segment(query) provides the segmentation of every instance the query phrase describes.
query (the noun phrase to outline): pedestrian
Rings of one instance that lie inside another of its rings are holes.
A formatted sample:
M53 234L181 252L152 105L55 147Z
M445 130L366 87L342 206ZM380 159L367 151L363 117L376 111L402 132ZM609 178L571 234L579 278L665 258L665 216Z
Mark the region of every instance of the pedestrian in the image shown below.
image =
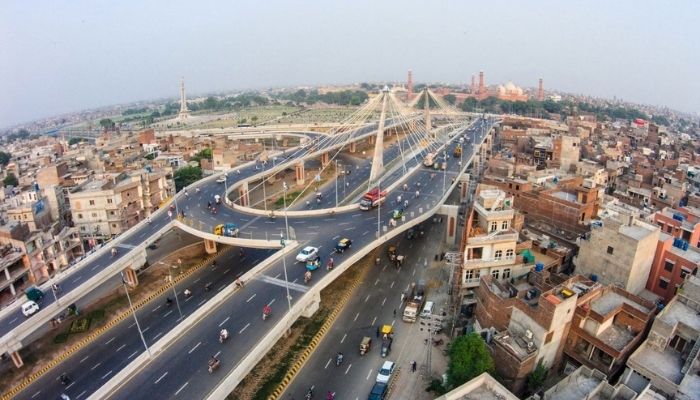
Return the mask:
M394 319L396 316L396 309L394 309L393 311Z
M52 286L53 291L55 292L59 292L60 290L59 285L56 283L55 282Z
M416 361L412 361L411 364L411 371L412 373L416 372L417 365Z
M405 298L405 291L401 293L401 301L403 304L403 302Z
M402 199L400 195L397 197L397 203L400 204Z
M379 338L380 336L380 326L377 326L376 333L376 337Z

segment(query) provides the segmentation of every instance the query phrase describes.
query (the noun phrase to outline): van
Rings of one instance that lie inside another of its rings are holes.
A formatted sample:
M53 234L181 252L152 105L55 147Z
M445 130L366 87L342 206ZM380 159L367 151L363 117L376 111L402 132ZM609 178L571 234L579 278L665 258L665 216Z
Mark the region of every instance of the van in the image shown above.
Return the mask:
M433 312L434 306L434 302L430 301L427 301L420 315L421 318L427 318L431 316Z

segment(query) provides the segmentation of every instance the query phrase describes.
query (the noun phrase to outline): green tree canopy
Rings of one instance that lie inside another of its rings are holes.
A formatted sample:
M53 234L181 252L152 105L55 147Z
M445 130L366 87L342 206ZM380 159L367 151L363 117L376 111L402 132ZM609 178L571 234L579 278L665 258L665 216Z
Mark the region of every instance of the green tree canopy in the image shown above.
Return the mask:
M448 94L444 96L444 100L449 104L454 105L456 101L456 96L452 94Z
M74 137L72 138L70 138L68 142L69 146L80 143L84 140L82 138L78 138Z
M213 152L211 148L205 148L197 153L196 155L192 157L192 160L199 162L201 159L205 159L212 160L213 158Z
M448 365L448 384L452 387L456 387L461 385L484 372L493 373L495 369L494 363L485 343L479 334L473 333L459 337L452 342L449 352L450 359Z
M17 187L19 184L19 182L17 178L12 172L8 173L3 182L5 187L9 186L13 186Z
M177 170L174 175L174 179L176 187L176 191L178 191L202 178L202 170L200 167L186 166Z
M99 121L99 125L104 129L106 130L110 130L114 128L115 126L115 122L108 118L104 118Z
M11 154L6 152L0 151L0 165L6 166L9 162L11 158Z
M534 393L541 389L543 385L547 375L547 368L540 362L536 367L534 371L528 375L527 381L527 385L528 389L531 393Z

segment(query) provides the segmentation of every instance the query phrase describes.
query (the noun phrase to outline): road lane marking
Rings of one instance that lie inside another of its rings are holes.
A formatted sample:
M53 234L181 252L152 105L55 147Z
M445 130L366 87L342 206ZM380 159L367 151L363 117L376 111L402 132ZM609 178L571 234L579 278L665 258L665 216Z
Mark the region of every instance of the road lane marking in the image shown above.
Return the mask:
M342 344L346 338L347 336L347 332L342 338L340 342Z
M83 278L79 276L80 277L78 277L72 281L74 282L72 283L75 283L79 281L79 280Z
M78 395L76 396L76 400L83 396L86 392L87 391L84 391L82 392Z
M370 325L373 326L374 326L375 322L376 324L377 316L375 316Z
M324 368L325 369L327 369L332 360L333 359L329 359Z
M253 294L251 297L246 300L247 303L251 301L252 299L256 297L256 294Z
M347 231L355 230L355 227L349 227L351 228L346 228L342 230Z
M387 299L386 297L385 297L382 302L382 306L384 306Z
M380 280L381 279L377 278L374 284L376 286Z
M175 397L176 396L190 383L188 382L187 382L179 388L175 393Z
M228 321L229 321L230 317L225 318L218 326L221 327Z
M346 370L345 373L347 375L352 365L351 363Z
M107 345L116 339L116 337L112 337L112 338L103 344Z
M168 375L168 372L167 371L157 379L154 383L154 384L158 384L164 377Z
M370 296L369 294L368 294L365 299L364 301L365 303L369 300Z
M163 316L164 318L171 314L173 311L174 310L171 310L169 311Z
M332 238L332 240L336 240L341 237L339 236L341 235L336 235L336 236Z
M270 306L277 300L275 299L273 299L266 305Z
M81 363L82 363L87 360L90 356L89 355L85 357L78 362Z
M137 353L138 355L138 351L135 351L127 358L130 359L136 355Z
M361 235L363 236L367 235L369 232L370 231L366 231Z
M14 323L18 318L19 317L15 317L14 319L10 321L10 324Z
M370 376L372 375L373 369L370 369L366 378L366 380L369 380Z
M142 334L143 333L147 332L150 328L151 327L146 327L146 328L142 330Z
M217 291L221 291L222 289L226 287L226 284L222 284L217 290Z
M130 328L131 328L137 324L135 322L131 324L127 327Z
M392 281L391 286L390 284L390 288L394 288L393 287L395 283L395 281Z
M32 394L31 398L35 398L37 396L41 393L41 390L37 391L33 396Z
M204 299L198 303L198 307L204 304L207 300L208 299Z
M221 353L221 351L218 351L214 356L214 358L217 358Z
M189 350L188 354L190 354L196 350L201 344L201 342L198 342L193 348Z
M250 325L250 323L246 324L239 332L239 334L242 334Z
M116 352L118 352L126 346L126 344L121 345L119 348L117 348Z
M412 274L412 276L415 276L416 270L414 267Z
M200 281L201 280L201 276L200 278L198 278L194 281L192 282L195 283L196 283Z
M101 377L102 381L103 380L113 372L111 369L110 371L106 373L106 374Z
M101 365L101 363L98 363L94 365L91 369L91 371L95 369Z
M151 311L154 312L155 312L159 310L162 306L163 305L160 305L158 306Z
M158 334L154 336L152 340L154 341L160 336L164 333L163 332L159 332Z
M278 279L281 275L281 273L278 273L275 277L275 279Z
M357 320L359 316L359 312L358 312L355 317L354 320L355 322Z
M386 269L388 265L386 265L382 268L382 272Z

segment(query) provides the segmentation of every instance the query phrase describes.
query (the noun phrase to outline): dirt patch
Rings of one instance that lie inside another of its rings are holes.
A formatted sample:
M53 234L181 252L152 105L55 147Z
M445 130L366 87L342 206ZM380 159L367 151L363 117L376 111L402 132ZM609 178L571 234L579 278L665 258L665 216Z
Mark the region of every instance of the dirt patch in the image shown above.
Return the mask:
M297 361L338 303L344 296L353 290L353 283L362 277L364 273L373 263L380 251L375 250L359 261L352 267L321 292L321 301L319 310L310 318L299 318L293 325L289 335L281 339L275 344L274 349L265 356L227 398L233 400L266 400L278 386L291 367Z
M52 360L57 358L96 330L104 326L128 309L128 303L123 288L120 287L106 294L99 300L80 310L80 316L69 317L60 324L50 330L42 337L21 350L20 354L25 364L17 370L11 362L5 362L0 378L0 390L4 393L23 382L27 377L39 371ZM168 265L180 265L177 269L180 273L184 273L198 265L206 256L204 248L200 243L179 250L170 254L151 266L138 276L139 280L139 286L129 291L133 303L135 304L151 295L155 291L160 289L168 278ZM69 333L70 326L76 320L86 316L91 318L90 329L83 333ZM55 341L57 336L63 338L63 334L68 336L65 341Z

